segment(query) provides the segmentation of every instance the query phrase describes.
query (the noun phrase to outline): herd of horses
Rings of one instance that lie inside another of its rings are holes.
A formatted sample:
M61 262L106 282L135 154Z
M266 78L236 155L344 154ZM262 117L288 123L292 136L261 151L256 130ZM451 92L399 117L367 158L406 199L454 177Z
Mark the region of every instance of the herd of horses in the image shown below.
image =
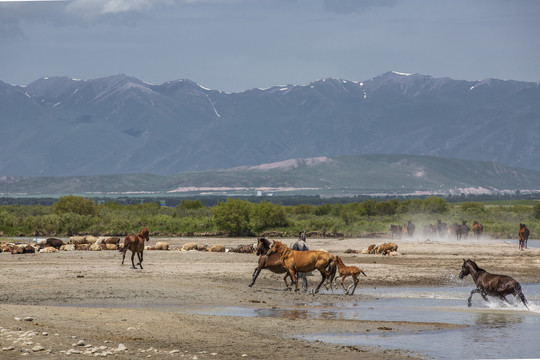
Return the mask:
M353 295L359 282L358 275L368 276L358 266L346 266L340 257L324 250L309 250L306 241L305 232L301 232L299 238L290 248L281 241L271 241L266 238L259 238L256 248L256 255L259 256L258 263L253 273L249 287L253 286L262 269L266 269L278 274L285 274L283 279L287 288L291 291L291 287L287 281L288 276L295 285L295 291L299 292L298 278L304 278L304 292L308 290L306 274L318 269L322 279L312 294L318 293L323 283L328 291L328 285L337 287L336 271L341 279L341 284L347 295ZM482 269L473 261L463 259L462 269L459 275L460 280L470 274L476 286L470 293L467 306L471 307L472 297L475 293L479 293L486 302L489 296L496 297L508 303L506 296L511 295L522 302L528 310L527 301L518 282L510 276L493 274ZM131 260L133 268L136 268L133 257L137 254L139 261L138 265L142 268L144 242L149 240L149 230L146 226L136 235L129 235L125 237L123 246L119 251L123 254L122 261L123 266L126 253L128 249L132 252ZM520 224L519 234L521 247L522 241L525 247L530 232L525 224ZM343 281L349 276L353 278L353 283L346 289ZM414 233L414 225L409 221L409 227L411 224ZM475 221L473 226L480 225ZM437 225L445 225L439 221Z
M467 224L467 220L463 220L461 224L456 222L449 225L445 223L438 219L436 224L428 224L424 227L423 232L424 236L437 235L440 237L454 236L459 240L463 238L467 238L471 229ZM473 233L476 238L480 238L482 236L484 229L483 225L478 222L474 220L472 228Z

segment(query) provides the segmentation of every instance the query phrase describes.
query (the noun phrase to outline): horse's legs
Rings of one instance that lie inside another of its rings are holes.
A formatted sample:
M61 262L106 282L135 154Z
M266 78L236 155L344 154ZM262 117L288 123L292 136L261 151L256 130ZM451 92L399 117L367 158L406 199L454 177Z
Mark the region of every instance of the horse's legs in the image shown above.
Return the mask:
M303 280L303 284L304 292L307 292L308 290L307 274L305 273L298 273L297 279L298 278Z
M143 269L142 265L143 257L143 253L142 251L139 253L137 253L139 260L139 264L137 265L139 265L141 269Z
M516 295L514 296L516 297L520 300L521 300L523 304L524 304L528 311L529 309L527 303L528 303L524 295L521 290L518 290Z
M357 285L359 281L358 277L356 276L358 275L353 275L354 282L354 286L352 292L351 291L350 295L353 295L357 286Z
M487 301L487 299L480 289L476 288L477 289L472 290L468 299L468 307L471 307L472 305L472 296L476 293L480 293L483 298Z
M341 285L346 292L347 295L348 293L348 289L346 289L344 285L344 281L347 276L346 275L342 275L341 278Z
M120 264L124 265L124 260L126 255L127 249L124 253L123 251L122 259L122 263Z
M254 284L256 280L262 269L263 268L257 267L256 267L253 273L252 278L252 283L248 285L250 286L248 287L252 287Z
M134 262L134 259L135 253L133 250L131 258L132 264L132 268L135 269L136 269Z
M323 268L319 268L318 270L320 271L322 278L321 282L320 282L315 291L315 293L318 293L320 288L322 285L330 275L330 273Z
M141 250L139 258L139 265L141 265L141 270L142 268L143 254L143 250Z
M299 290L298 284L295 271L292 269L288 269L288 271L291 277L292 281L295 285L295 292L298 292Z
M291 290L292 282L293 284L292 277L291 278L291 285L290 287L287 281L287 277L291 277L290 276L289 272L286 272L284 277L283 279L288 290Z

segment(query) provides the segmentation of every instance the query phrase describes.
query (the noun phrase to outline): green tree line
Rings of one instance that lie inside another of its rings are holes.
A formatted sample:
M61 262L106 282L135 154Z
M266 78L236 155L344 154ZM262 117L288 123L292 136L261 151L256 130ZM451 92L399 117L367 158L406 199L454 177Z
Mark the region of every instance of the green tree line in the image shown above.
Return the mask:
M531 231L533 239L540 229L540 202L535 205L506 204L490 205L478 202L449 203L443 198L437 197L401 200L393 199L381 201L373 199L347 203L303 204L286 206L268 201L253 202L235 198L229 198L212 206L205 206L201 200L183 200L175 207L163 207L157 202L125 205L110 201L100 204L89 198L70 195L59 198L53 205L0 205L0 234L4 236L70 236L80 234L105 235L124 235L138 232L142 226L148 226L154 236L188 236L210 234L229 236L253 236L268 233L277 233L286 236L295 236L302 230L334 236L353 237L375 232L389 231L390 224L404 224L410 221L416 224L417 233L421 234L423 225L437 223L438 219L449 224L460 223L465 219L471 227L474 220L484 224L484 231L497 236L515 238L521 222L526 223Z

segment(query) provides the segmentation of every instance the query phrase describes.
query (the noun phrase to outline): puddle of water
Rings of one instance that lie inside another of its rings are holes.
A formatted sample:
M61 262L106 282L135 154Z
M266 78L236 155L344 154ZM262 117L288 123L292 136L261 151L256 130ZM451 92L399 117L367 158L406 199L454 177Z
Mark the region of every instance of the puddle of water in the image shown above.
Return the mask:
M474 286L445 287L435 288L363 288L361 294L373 296L374 300L362 301L355 301L354 296L343 302L320 302L322 296L314 302L302 307L278 307L268 308L246 307L202 307L187 309L183 311L222 316L265 317L296 319L324 319L432 322L468 325L468 327L459 329L396 334L392 332L377 335L343 334L317 334L301 335L297 337L312 341L316 340L344 345L381 346L385 348L400 348L432 356L438 359L536 358L540 355L540 343L536 339L540 331L540 294L540 284L523 284L524 293L529 301L530 312L520 304L507 305L497 300L486 303L479 297L473 299L473 307L467 308L467 299ZM511 303L513 298L509 296Z

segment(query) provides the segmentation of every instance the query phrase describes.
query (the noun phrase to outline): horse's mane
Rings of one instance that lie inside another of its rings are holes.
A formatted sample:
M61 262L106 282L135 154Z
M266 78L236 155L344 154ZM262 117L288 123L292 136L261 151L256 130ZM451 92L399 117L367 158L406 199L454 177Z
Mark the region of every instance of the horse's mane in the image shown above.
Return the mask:
M265 237L258 240L262 241L264 247L266 247L270 248L271 246L271 241Z
M466 261L468 262L473 266L474 270L478 272L479 271L487 272L487 271L481 268L473 261L469 259L469 260Z

